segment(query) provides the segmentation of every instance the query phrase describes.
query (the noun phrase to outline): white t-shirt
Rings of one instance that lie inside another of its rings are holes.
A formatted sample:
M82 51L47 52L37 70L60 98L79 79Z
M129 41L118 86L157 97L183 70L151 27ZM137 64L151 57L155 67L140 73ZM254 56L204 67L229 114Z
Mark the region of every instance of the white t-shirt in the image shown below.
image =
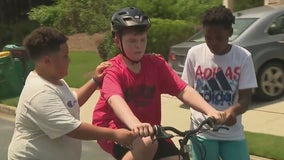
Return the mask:
M79 104L78 106L76 95L71 92L64 80L61 80L62 85L55 85L39 77L35 72L31 72L27 78L26 83L21 94L17 108L16 113L14 134L8 150L8 160L17 159L21 159L59 160L79 160L81 156L81 141L67 136L65 135L74 129L78 128L81 123L79 120Z
M254 67L250 52L240 46L232 45L231 50L224 55L214 55L209 49L205 43L193 47L188 51L182 76L182 79L197 90L204 98L204 99L218 110L224 110L235 103L238 98L238 90L241 89L253 88L257 87L257 84ZM244 134L241 115L237 116L237 123L234 125L229 127L229 130L222 129L217 132L206 132L199 135L209 139L230 140L235 140L244 139ZM196 128L199 123L205 119L205 116L201 113L191 108L191 128Z

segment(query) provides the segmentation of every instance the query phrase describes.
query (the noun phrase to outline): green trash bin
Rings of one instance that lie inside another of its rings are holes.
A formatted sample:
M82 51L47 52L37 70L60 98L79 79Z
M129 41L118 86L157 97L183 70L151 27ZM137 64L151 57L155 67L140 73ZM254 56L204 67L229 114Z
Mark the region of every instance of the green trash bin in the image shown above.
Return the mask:
M0 52L0 99L4 99L8 98L15 97L19 96L21 91L23 87L23 81L21 76L17 70L17 61L16 64L11 56L11 53L8 51L3 51L5 52Z
M13 44L9 44L3 47L3 51L9 51L11 52L11 56L16 66L16 69L18 73L22 78L23 82L25 82L25 80L29 73L34 69L34 65L32 61L29 57L24 47L25 46L20 46Z

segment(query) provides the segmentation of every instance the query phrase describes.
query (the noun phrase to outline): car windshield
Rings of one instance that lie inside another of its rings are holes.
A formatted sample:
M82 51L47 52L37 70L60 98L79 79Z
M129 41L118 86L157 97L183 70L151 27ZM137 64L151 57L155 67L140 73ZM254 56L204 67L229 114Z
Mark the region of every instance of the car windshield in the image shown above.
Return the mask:
M233 41L234 40L238 37L253 23L258 19L255 18L239 18L235 20L235 24L233 24L233 33L229 40L229 41ZM205 42L204 34L202 30L198 32L189 39L189 41L201 42Z

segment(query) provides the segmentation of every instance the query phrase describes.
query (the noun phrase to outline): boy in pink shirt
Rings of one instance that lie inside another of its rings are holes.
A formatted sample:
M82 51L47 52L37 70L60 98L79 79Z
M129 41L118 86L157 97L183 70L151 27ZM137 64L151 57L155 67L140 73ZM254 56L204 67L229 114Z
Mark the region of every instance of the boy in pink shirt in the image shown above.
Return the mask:
M132 150L111 141L98 141L99 145L107 152L111 154L117 159L169 159L178 160L178 150L170 140L161 140L153 142L151 136L153 133L152 125L161 124L161 94L169 94L177 97L186 104L209 116L215 117L220 124L224 121L225 114L216 110L207 103L197 92L178 77L162 57L145 54L147 39L147 31L150 26L150 20L139 9L132 7L128 7L116 12L112 17L112 31L116 46L121 49L121 53L110 60L112 67L106 69L105 72L106 73L101 87L101 95L94 111L93 116L93 125L111 128L115 129L120 128L126 128L134 131L141 137L134 139Z

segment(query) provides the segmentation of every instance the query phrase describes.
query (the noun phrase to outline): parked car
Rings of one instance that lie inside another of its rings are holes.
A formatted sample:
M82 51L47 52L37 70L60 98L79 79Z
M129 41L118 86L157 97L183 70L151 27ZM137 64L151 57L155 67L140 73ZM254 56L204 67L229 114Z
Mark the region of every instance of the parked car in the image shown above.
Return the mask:
M233 26L234 31L232 36L230 38L230 43L242 46L251 52L255 68L258 83L258 87L254 92L257 98L264 100L273 100L281 97L284 93L284 5L280 5L274 6L271 5L267 6L263 6L245 10L236 12L234 14L236 18L235 23ZM200 31L186 41L172 46L171 45L168 62L178 75L181 75L183 70L186 54L190 48L198 44L206 42L202 31Z

